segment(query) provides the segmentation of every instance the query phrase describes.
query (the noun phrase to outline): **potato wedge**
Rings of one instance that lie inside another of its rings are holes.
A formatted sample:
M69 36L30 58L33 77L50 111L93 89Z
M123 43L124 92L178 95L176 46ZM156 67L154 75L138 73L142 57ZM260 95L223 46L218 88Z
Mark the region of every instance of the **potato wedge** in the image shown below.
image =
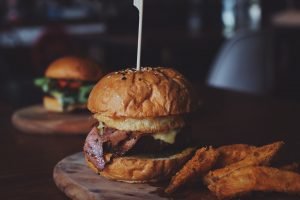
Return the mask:
M181 186L199 176L201 176L208 172L214 165L217 160L218 156L218 152L214 149L211 147L207 148L202 148L198 149L192 159L187 162L180 171L175 174L172 178L170 182L168 187L165 190L166 193L170 194L172 193Z
M269 165L270 162L282 146L285 143L281 142L277 142L275 143L256 148L253 152L242 160L236 163L234 163L223 168L212 171L211 171L205 176L204 176L203 180L206 185L209 185L214 183L224 177L237 170L245 167L252 166Z
M228 199L246 194L250 192L255 191L272 192L270 191L279 192L283 192L291 194L300 194L300 175L296 173L277 169L275 168L261 166L257 167L250 166L233 171L232 173L208 186L209 190L213 192L219 199Z

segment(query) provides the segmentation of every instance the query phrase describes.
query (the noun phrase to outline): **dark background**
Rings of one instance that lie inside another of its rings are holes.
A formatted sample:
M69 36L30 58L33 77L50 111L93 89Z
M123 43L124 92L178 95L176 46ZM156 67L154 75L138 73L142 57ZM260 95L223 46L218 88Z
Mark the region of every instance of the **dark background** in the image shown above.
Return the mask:
M0 0L0 100L17 107L33 104L41 101L41 92L33 86L32 81L35 77L43 76L43 72L50 62L57 58L67 55L77 55L91 58L100 64L107 72L117 70L129 66L135 66L136 56L138 17L137 11L132 5L132 0L104 0L100 1L64 0L57 1L53 0ZM235 13L246 13L252 4L257 4L261 12L258 26L252 30L245 23L236 24L231 36L224 35L224 23L221 19L225 0L145 0L142 55L142 66L168 66L176 68L185 75L195 84L204 85L210 69L222 45L240 31L249 31L264 32L270 40L273 68L276 73L271 91L264 94L294 101L298 101L300 93L300 82L299 55L300 46L299 31L297 27L276 27L272 22L273 16L285 10L298 8L300 2L288 0L232 0L238 3L243 3L242 7L235 6ZM69 32L70 26L78 28Z

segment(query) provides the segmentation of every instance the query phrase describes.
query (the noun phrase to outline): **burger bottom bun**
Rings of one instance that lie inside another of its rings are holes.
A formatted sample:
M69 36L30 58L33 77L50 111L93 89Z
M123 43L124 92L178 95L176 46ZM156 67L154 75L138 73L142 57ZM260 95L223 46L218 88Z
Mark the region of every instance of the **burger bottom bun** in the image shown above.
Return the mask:
M156 182L164 180L169 178L175 174L192 156L194 152L195 148L187 148L182 151L176 154L166 157L152 158L150 157L148 158L144 156L131 156L114 158L112 162L105 166L104 170L99 170L90 162L86 159L88 166L92 169L98 174L108 179L113 180L130 183L139 183ZM110 156L109 154L105 156Z
M54 112L70 112L79 109L86 109L86 104L78 104L68 105L65 109L63 106L60 101L59 101L55 98L54 97L44 96L43 100L43 104L46 110Z

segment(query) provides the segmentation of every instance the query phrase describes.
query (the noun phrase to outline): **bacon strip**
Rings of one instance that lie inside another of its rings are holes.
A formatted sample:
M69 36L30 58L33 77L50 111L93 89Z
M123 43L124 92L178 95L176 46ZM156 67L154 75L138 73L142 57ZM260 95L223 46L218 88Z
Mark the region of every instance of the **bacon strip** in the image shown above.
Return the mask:
M86 139L84 147L84 151L90 162L96 167L101 170L104 170L105 164L110 161L104 160L104 154L105 154L104 150L104 146L111 150L113 154L112 158L124 155L127 152L133 147L140 138L142 134L137 134L133 132L122 131L115 129L107 127L104 128L103 135L99 135L96 127L94 127L88 135Z
M120 142L128 138L130 134L130 132L122 131L115 129L107 127L105 127L103 131L103 137L106 138L109 143L109 146L112 148L116 147Z
M84 148L84 152L85 152L88 159L93 165L99 169L104 169L105 165L105 161L103 155L103 143L107 141L107 138L104 138L99 136L97 128L94 127L90 132L87 137L85 143Z
M133 147L137 142L140 139L141 135L142 134L136 135L138 134L133 134L130 136L124 141L122 145L117 148L117 150L114 155L121 156L123 155L131 149L133 148Z

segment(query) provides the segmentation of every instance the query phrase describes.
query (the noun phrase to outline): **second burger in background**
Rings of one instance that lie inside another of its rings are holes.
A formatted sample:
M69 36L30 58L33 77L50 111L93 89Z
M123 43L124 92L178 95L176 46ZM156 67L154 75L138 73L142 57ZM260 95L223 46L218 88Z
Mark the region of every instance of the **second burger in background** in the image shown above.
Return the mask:
M88 108L99 122L92 130L87 137L84 148L85 157L89 166L101 175L109 179L133 183L142 182L154 182L169 178L189 159L193 152L193 148L189 148L190 144L188 143L189 131L183 131L186 124L186 115L195 110L197 105L195 95L190 83L186 80L184 76L170 68L151 68L147 67L140 70L130 69L109 74L104 77L96 84L91 93L88 100Z
M57 112L68 112L79 109L85 109L88 96L92 88L97 81L103 76L103 72L97 64L87 59L76 57L63 57L52 62L47 69L45 73L45 77L41 78L35 80L35 84L41 88L45 94L43 102L45 109L50 111Z

